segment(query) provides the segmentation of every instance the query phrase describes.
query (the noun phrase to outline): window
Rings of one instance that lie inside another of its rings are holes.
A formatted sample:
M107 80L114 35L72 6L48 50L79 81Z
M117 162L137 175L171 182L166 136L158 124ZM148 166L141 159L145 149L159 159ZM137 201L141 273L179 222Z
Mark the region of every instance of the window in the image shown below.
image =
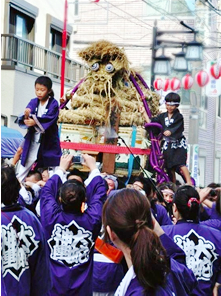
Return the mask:
M204 110L207 110L208 104L208 97L204 95L202 95L200 101L200 108Z
M211 8L209 8L209 10L207 14L208 16L208 26L211 27L212 23L212 13L213 13Z
M200 98L200 102L199 117L199 127L203 129L206 129L207 125L207 115L208 101L208 97L206 95L202 95Z
M203 129L206 129L207 123L207 116L206 112L205 112L201 110L199 110L199 127Z
M46 42L45 46L51 50L55 51L58 53L62 53L62 35L63 31L64 23L58 19L54 17L49 14L47 14L46 19L46 24L47 22L46 29ZM71 34L73 30L73 29L68 23L67 25L67 35L66 46L68 50L69 48L69 42Z
M50 35L50 40L49 49L50 49L57 52L61 53L62 51L62 33L58 31L54 30L56 29L51 28Z
M173 1L171 0L171 12L172 14L176 14L188 16L194 15L195 5L193 2L194 1L185 0Z
M49 49L57 52L60 53L62 52L62 32L55 30L57 29L51 28L50 35L50 40ZM69 42L69 36L67 36L66 45L67 46Z
M214 169L214 182L216 183L220 183L220 161L221 159L219 158L215 158Z
M185 0L181 0L177 1L171 0L153 0L149 1L145 1L145 6L144 10L146 14L146 16L150 17L154 17L158 16L162 19L164 15L170 14L171 15L177 15L177 14L181 15L190 16L194 15L195 5L194 3L189 3L193 1Z
M218 98L217 103L218 104L217 109L218 109L217 112L217 116L220 117L221 117L221 94Z
M200 187L204 187L205 185L205 180L206 164L206 158L204 157L199 157L198 162L199 160L199 185Z
M186 90L182 88L181 89L181 94L180 92L181 100L181 104L186 105L190 105L190 90Z
M74 15L77 16L79 15L79 1L77 0L75 0L74 5Z
M11 7L10 10L9 33L14 34L22 38L28 39L32 41L34 41L34 27L35 19Z
M169 12L169 7L170 3L166 0L156 1L150 0L152 1L145 2L145 6L146 16L150 17L157 16L161 17L163 15L163 11L165 15L166 14Z

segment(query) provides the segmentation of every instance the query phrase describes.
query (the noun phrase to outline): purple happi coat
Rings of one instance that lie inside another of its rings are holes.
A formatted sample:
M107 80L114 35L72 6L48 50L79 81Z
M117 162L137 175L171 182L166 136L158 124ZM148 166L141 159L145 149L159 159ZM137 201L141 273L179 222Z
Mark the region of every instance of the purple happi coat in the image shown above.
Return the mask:
M160 236L161 243L167 251L167 255L170 259L170 268L171 270L167 277L166 282L164 286L160 286L154 291L149 291L145 292L143 288L138 281L137 277L134 277L131 281L127 289L125 294L119 296L142 296L140 295L147 296L181 296L194 295L196 294L191 294L193 290L197 287L197 283L196 279L191 270L188 269L184 263L185 255L183 251L165 234Z
M184 128L184 122L182 114L176 109L173 114L171 118L168 117L168 112L161 113L155 117L151 117L151 122L156 122L162 125L163 132L167 130L171 132L171 136L168 137L164 136L163 152L165 161L165 167L169 169L177 166L186 165L187 153L187 145L186 140L183 134Z
M39 221L33 213L18 204L13 205L2 208L1 218L2 244L2 285L3 289L2 293L8 293L5 295L21 296L45 296L52 286L51 279L49 256L42 227Z
M92 295L93 265L93 258L94 244L99 234L101 227L101 217L103 204L106 199L106 190L104 181L101 176L95 176L86 188L87 203L88 207L84 213L77 214L70 212L64 212L60 204L56 202L56 197L58 190L62 183L60 177L55 174L50 178L42 189L40 198L41 210L41 220L46 236L50 252L50 257L53 283L53 287L50 293L51 296L64 295L88 296Z
M199 283L199 287L202 292L201 294L195 293L195 295L203 295L208 296L213 295L212 291L213 287L216 282L221 283L221 232L213 228L205 226L199 223L191 221L179 220L176 225L170 226L162 226L166 234L173 239L176 244L181 248L182 248L186 255L186 263L188 267L192 270Z
M48 103L46 107L46 113L41 117L37 117L38 107L40 102L38 98L35 98L30 101L26 108L31 108L31 114L35 114L39 123L37 126L41 132L40 145L37 158L37 163L38 167L58 166L60 162L61 153L60 142L58 134L58 129L57 122L59 113L58 102L53 98L49 97ZM25 141L22 154L21 164L24 166L27 159L30 146L31 142L34 138L35 131L36 131L34 127L29 127L27 133L25 137Z

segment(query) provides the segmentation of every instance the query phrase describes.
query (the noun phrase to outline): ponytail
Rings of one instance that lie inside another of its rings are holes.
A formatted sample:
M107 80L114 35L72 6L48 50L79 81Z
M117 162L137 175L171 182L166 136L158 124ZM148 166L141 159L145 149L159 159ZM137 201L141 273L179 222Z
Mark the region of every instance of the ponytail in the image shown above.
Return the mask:
M138 191L133 189L127 189L127 188L119 191L107 200L103 208L103 222L105 233L105 239L108 240L107 225L130 250L131 259L134 267L134 271L141 286L143 286L145 290L153 291L159 286L164 285L169 268L169 262L167 259L166 252L161 243L158 237L153 230L153 226L150 203L146 197Z
M180 187L179 187L176 193L175 193L173 201L176 205L178 211L184 220L197 220L199 219L200 201L199 195L195 188L189 185L184 185Z
M166 255L166 251L161 244L159 237L156 235L154 231L150 229L146 226L141 226L137 231L132 238L130 246L131 252L132 263L134 268L134 271L140 284L143 286L146 291L155 290L159 286L163 286L166 280L166 276L169 271L169 261Z

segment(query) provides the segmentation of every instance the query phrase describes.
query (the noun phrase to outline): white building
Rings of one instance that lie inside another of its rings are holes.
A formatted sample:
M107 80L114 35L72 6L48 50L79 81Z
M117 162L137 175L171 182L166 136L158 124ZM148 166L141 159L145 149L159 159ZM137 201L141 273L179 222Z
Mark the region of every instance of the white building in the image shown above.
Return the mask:
M209 48L204 50L204 61L192 63L193 75L200 69L209 70L211 62L214 62L221 58L221 52L219 48L221 44L221 5L220 0L208 1L204 4L198 1L181 0L177 1L167 0L136 0L101 0L97 1L82 0L68 1L68 18L67 33L68 31L65 88L70 88L84 75L84 71L76 52L89 43L101 39L106 39L124 47L132 66L143 70L143 76L150 86L151 74L152 45L154 21L157 20L157 26L159 31L187 31L185 27L180 25L180 20L199 31L197 35L198 41L203 42L204 46ZM8 119L8 126L15 127L14 120L18 114L22 113L27 103L34 95L34 83L36 76L44 74L52 76L53 86L57 100L60 96L60 84L61 50L65 0L41 0L37 2L32 0L1 0L2 16L1 20L2 48L1 94L2 98L2 121ZM221 93L211 94L211 82L207 87L201 88L195 83L191 91L181 91L182 102L180 109L185 119L185 134L190 145L189 163L191 172L198 175L198 184L204 186L214 181L221 182L221 117ZM164 33L158 38L168 41L183 41L190 42L193 38L193 34L182 34ZM179 53L181 48L172 47L165 50L165 55L173 57L172 53ZM170 78L176 76L180 78L186 74L172 72ZM221 84L221 77L216 81L217 87ZM157 49L157 55L161 55L161 50Z

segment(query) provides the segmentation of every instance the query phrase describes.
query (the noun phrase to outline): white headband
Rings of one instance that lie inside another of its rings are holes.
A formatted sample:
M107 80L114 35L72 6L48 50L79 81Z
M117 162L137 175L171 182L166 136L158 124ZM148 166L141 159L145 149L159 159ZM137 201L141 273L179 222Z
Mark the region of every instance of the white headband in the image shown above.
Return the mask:
M168 105L179 105L181 103L177 102L166 102L168 101L164 102Z

